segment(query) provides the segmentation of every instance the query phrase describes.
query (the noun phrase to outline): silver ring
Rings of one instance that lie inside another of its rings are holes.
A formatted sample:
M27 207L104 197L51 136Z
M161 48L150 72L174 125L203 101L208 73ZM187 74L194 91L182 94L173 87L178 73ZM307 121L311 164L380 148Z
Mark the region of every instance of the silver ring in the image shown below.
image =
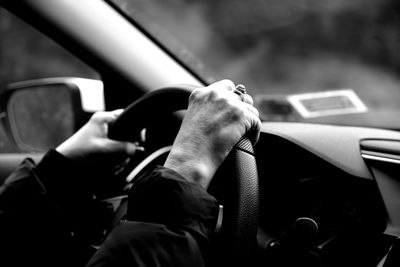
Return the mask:
M239 96L240 96L242 102L245 102L245 98L246 90L245 86L241 84L240 84L236 86L235 89L234 93L238 95Z
M234 88L244 94L248 93L246 91L246 90L245 86L241 84L238 85Z

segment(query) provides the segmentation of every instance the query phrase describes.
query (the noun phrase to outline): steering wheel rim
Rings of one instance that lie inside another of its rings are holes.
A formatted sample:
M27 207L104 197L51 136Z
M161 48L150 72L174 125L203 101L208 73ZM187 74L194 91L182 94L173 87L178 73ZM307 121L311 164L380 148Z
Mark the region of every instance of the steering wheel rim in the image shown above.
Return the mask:
M243 137L233 149L217 172L217 176L224 176L230 178L224 180L230 184L228 192L224 192L224 199L225 199L222 225L220 233L217 238L223 247L223 251L219 252L228 256L236 261L247 258L254 250L256 243L257 226L259 210L259 199L258 176L256 162L253 147L250 141L247 137ZM180 110L187 109L189 96L192 90L196 88L194 85L175 85L175 86L164 88L150 92L128 106L118 118L109 128L109 138L122 141L132 141L137 140L141 130L159 118L159 112L170 113Z

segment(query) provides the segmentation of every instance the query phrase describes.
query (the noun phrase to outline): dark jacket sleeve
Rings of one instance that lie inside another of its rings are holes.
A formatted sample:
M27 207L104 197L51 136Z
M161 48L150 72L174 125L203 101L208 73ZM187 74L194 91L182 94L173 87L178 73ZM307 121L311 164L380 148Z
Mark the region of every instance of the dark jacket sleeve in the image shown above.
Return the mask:
M34 266L83 266L94 251L87 243L80 241L87 225L93 225L88 220L97 208L89 192L83 182L77 181L81 175L79 175L79 167L52 149L44 157L37 166L31 159L24 160L18 168L6 180L0 188L0 250L2 265L7 263L11 266L22 266L27 263Z
M127 221L121 223L113 230L104 243L91 260L87 266L177 266L188 266L195 267L204 265L208 245L216 224L218 213L218 205L216 200L211 196L199 185L188 181L174 171L160 167L151 173L140 178L131 189L129 195Z
M37 165L30 159L25 160L0 188L0 253L2 265L9 266L83 266L94 252L93 248L81 241L90 239L86 234L101 224L99 214L103 214L95 204L88 186L85 168L69 160L53 150L45 155L41 162ZM207 245L213 232L218 211L217 201L197 184L190 183L178 174L165 168L159 168L150 174L142 177L132 188L129 195L128 221L122 223L114 229L92 259L88 266L202 266Z

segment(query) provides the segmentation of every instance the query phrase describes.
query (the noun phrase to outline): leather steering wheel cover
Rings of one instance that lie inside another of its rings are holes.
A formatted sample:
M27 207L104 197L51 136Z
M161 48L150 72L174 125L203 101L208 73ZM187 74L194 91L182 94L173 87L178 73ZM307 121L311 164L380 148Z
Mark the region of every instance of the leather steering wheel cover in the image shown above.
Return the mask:
M231 183L231 188L223 192L228 194L227 201L224 205L224 217L220 236L224 247L224 253L233 258L237 259L247 257L251 252L256 244L256 238L259 209L259 192L257 167L252 144L248 138L242 138L230 153L218 172L227 177L223 180ZM165 88L153 91L145 95L127 107L114 123L109 126L109 138L122 141L134 141L138 134L149 122L158 120L160 112L169 113L187 108L190 94L196 86L181 85Z

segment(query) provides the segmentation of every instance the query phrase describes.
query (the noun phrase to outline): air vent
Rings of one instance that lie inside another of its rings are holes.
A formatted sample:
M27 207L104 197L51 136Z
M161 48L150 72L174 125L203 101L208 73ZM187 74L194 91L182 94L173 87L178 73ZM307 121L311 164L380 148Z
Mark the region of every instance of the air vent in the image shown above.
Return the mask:
M360 143L362 157L365 159L400 164L400 140L393 140L371 139L366 140L362 140Z

